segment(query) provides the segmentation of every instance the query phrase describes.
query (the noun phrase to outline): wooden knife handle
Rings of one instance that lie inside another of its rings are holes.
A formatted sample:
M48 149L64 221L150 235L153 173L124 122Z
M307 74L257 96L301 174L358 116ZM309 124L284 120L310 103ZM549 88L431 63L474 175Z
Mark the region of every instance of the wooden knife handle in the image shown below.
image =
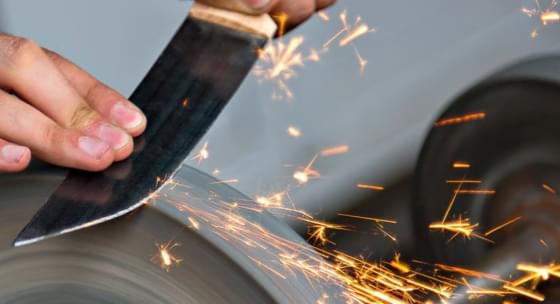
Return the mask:
M191 8L189 13L190 17L228 27L236 30L264 36L267 38L272 38L276 32L277 26L273 19L268 15L251 15L220 9L199 3L195 3Z

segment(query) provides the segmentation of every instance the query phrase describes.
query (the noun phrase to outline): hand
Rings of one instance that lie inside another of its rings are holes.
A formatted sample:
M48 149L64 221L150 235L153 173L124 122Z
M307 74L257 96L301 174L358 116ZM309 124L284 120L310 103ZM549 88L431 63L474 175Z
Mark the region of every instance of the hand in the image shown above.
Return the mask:
M43 49L29 40L0 33L0 172L16 172L25 169L28 165L32 154L50 163L62 166L92 171L104 170L115 161L122 160L130 155L133 149L132 137L140 135L146 127L146 119L140 110L118 93L104 85L69 61L51 51Z
M214 6L251 14L260 14L269 13L274 16L284 13L288 15L287 24L287 29L290 29L298 25L306 20L319 10L324 9L336 2L336 0L198 0L197 1Z

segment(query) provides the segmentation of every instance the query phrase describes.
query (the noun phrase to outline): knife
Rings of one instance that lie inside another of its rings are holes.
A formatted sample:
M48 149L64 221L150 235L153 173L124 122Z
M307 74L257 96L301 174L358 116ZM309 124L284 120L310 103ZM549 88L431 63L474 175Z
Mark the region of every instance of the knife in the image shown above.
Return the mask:
M103 172L96 173L72 170L63 182L15 239L14 246L22 246L102 223L122 216L138 208L171 177L218 116L252 68L258 57L258 52L276 32L276 25L269 15L251 16L219 9L196 3L192 7L187 18L130 98L145 114L148 119L148 126L144 134L135 140L135 150L129 159L115 164Z

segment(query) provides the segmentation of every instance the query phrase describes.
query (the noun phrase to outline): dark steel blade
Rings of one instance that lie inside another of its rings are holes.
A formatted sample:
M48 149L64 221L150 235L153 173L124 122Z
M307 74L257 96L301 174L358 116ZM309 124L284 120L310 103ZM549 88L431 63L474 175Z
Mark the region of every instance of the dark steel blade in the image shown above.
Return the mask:
M130 98L146 113L149 124L144 135L135 140L135 150L130 159L114 165L104 172L94 173L72 170L66 179L14 241L14 246L24 245L107 221L123 215L143 205L144 201L168 178L172 175L214 121L249 72L257 58L257 50L263 47L268 40L264 37L241 32L189 17L180 28L148 74Z

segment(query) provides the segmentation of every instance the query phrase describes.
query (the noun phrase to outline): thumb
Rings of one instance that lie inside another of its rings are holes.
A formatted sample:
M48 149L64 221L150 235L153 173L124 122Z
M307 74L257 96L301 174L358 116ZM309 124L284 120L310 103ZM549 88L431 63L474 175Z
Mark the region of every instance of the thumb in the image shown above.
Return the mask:
M250 14L261 14L268 13L274 6L278 0L195 0L200 3L201 3L215 7Z

